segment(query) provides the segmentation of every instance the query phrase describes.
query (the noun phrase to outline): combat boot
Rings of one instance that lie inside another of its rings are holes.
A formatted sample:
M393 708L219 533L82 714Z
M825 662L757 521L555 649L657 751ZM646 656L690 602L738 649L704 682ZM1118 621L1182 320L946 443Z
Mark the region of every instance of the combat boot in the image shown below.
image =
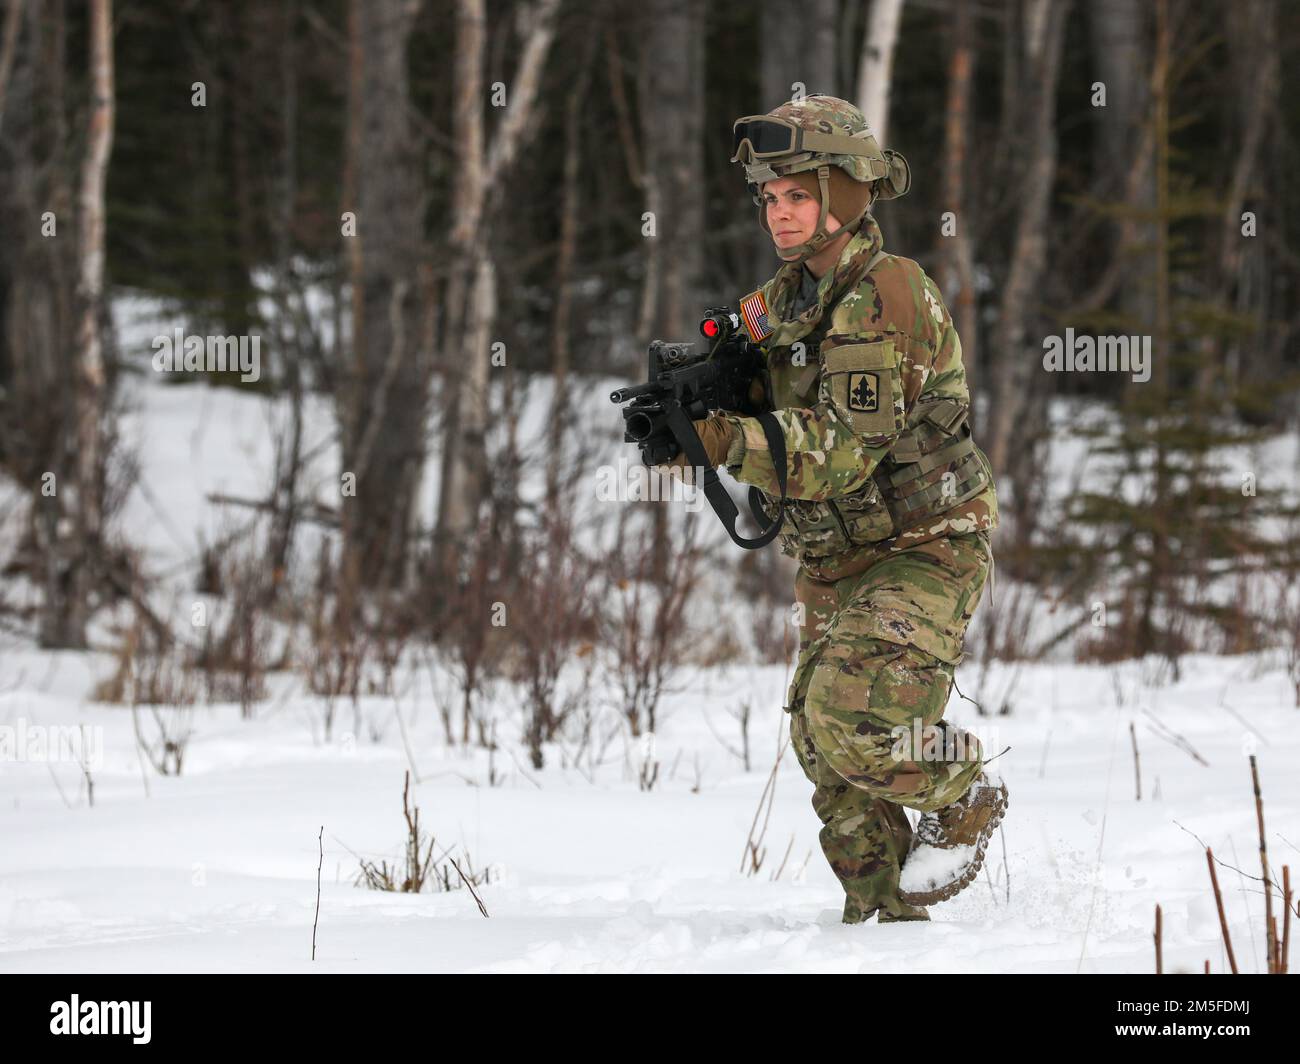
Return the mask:
M857 902L850 898L845 903L843 922L847 924L865 923L874 915L879 923L914 921L929 921L930 917L926 909L905 905L900 906L901 912L897 915L893 915L885 907L876 906L864 911Z
M886 909L880 908L876 921L881 924L895 922L930 921L931 917L926 909L917 907L907 906L904 912L897 915L892 914Z
M1007 788L999 777L983 771L960 800L935 812L923 814L916 828L911 848L903 865L899 887L899 898L909 905L925 906L949 899L973 882L982 865L988 841L1003 818L1008 802Z

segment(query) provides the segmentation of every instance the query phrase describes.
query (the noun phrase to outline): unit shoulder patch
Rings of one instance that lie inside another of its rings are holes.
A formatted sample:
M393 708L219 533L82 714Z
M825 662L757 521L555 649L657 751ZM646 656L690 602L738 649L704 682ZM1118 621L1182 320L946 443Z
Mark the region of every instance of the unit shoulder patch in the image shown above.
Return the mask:
M876 373L868 372L854 372L849 375L848 407L853 410L872 413L879 409L879 381Z

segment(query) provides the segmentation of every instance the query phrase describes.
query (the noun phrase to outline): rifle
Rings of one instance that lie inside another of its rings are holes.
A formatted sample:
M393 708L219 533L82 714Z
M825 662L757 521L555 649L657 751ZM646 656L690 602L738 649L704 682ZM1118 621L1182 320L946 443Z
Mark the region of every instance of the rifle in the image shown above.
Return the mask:
M683 451L693 466L704 468L704 493L733 541L745 549L756 549L769 543L780 531L786 505L786 455L783 432L770 412L760 409L749 397L750 386L763 367L763 351L741 332L739 315L727 308L708 309L700 324L701 335L714 343L706 353L695 353L693 344L655 340L649 344L647 383L613 391L610 399L616 404L630 403L622 411L625 426L624 441L638 444L643 464L651 466L669 462ZM707 417L712 410L724 410L758 418L767 438L781 494L776 515L770 524L760 505L760 491L751 485L748 498L750 509L762 532L752 539L741 536L734 530L739 511L712 466L692 422Z

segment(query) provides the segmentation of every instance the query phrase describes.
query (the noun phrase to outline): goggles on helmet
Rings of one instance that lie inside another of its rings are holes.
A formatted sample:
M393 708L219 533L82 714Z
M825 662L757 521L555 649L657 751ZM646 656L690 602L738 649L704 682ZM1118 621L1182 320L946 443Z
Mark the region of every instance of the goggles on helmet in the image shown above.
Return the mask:
M758 160L776 158L803 152L817 152L871 157L875 155L861 137L871 136L867 131L860 137L841 134L826 134L806 130L787 119L765 115L738 118L733 127L733 155L730 162L742 161L748 165Z

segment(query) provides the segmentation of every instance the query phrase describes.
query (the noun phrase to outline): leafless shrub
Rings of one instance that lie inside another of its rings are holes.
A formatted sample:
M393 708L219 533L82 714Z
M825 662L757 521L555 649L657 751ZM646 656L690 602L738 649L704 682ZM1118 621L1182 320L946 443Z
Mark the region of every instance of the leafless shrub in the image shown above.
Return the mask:
M467 548L461 572L448 575L427 574L417 591L438 612L438 645L446 652L447 662L457 682L460 706L460 743L469 744L473 730L480 745L487 745L488 719L479 708L489 688L501 676L508 655L519 650L511 645L515 635L507 626L514 573L509 568L510 549L493 536L490 523L486 519L471 547ZM449 586L439 586L438 580L449 581ZM449 733L448 742L456 742L454 735Z
M186 652L188 646L158 627L157 620L136 608L130 627L125 630L114 652L116 666L114 672L94 688L93 695L96 701L142 705L192 705L197 698L198 678Z
M637 749L636 771L639 789L644 792L652 791L659 778L661 765L655 754L655 743L653 733L647 733L639 738L638 742L634 744Z
M354 720L354 734L360 734L360 711L359 702L361 678L372 649L371 634L365 625L362 605L351 580L344 572L335 573L331 566L328 546L324 546L317 561L317 578L307 606L307 640L297 665L305 678L309 690L323 699L322 720L326 743L331 737L338 701L345 698L351 702Z
M750 738L749 733L751 721L753 717L753 704L751 699L745 697L729 712L737 722L740 731L741 757L742 764L746 773L751 770Z
M747 649L738 638L731 626L718 626L714 625L699 633L682 647L679 663L703 669L730 665L744 659ZM765 622L758 620L761 611L755 610L751 612L756 620L756 626Z
M133 703L132 710L133 726L137 743L146 760L162 775L180 776L188 743L193 734L191 706L168 706L148 705L152 727L142 726L139 706Z
M749 730L753 715L753 704L751 698L743 698L734 706L728 710L729 715L737 722L740 734L739 747L734 746L721 736L713 726L711 719L705 713L705 719L714 735L726 750L741 761L745 772L751 771L750 739Z
M236 546L236 536L225 537L225 550L210 549L206 552L199 588L216 587L222 597L212 612L211 623L203 627L203 643L198 656L198 665L204 676L208 701L237 701L246 720L252 717L254 704L267 698L266 674L274 665L271 655L271 641L274 631L269 609L273 596L272 575L267 572L260 540L254 539L252 548L242 549Z
M1035 603L1042 601L1042 591L1030 585L1016 581L999 596L991 593L993 588L987 586L978 613L981 642L980 657L983 662L1028 660L1040 655L1042 651L1030 646L1030 634L1034 618L1033 611Z
M1286 538L1295 557L1284 560L1276 569L1273 576L1274 592L1271 615L1267 623L1268 628L1277 633L1280 640L1287 675L1293 686L1296 707L1300 709L1300 522L1296 522Z
M351 701L355 718L359 716L359 685L368 647L367 639L355 623L355 617L335 604L332 608L323 604L313 616L304 666L309 690L324 699L322 718L325 741L330 741L338 700L345 697Z
M372 675L367 678L368 693L394 697L395 693L395 679L398 668L411 643L414 632L411 625L406 621L397 596L385 593L379 607L377 616L371 634L373 664Z
M672 562L662 582L652 582L654 529L646 527L638 537L627 533L627 519L621 521L618 549L610 555L604 574L605 584L602 600L612 606L603 617L604 643L611 651L607 666L613 684L621 696L620 707L634 737L655 729L657 706L666 689L670 667L677 663L689 637L685 620L701 557L693 522L687 521L679 541L666 544Z
M1280 891L1275 876L1275 867L1268 861L1263 800L1256 757L1251 754L1250 762L1262 877L1248 877L1242 869L1227 864L1214 856L1211 848L1190 832L1204 848L1212 891L1214 896L1228 968L1232 974L1238 974L1239 970L1216 871L1216 864L1236 871L1243 881L1247 878L1257 879L1263 886L1265 935L1265 969L1268 974L1287 974L1289 969L1289 950L1292 915L1300 916L1291 882L1289 866L1283 864ZM1274 909L1275 893L1283 908L1282 925L1279 929ZM1157 974L1161 970L1158 940L1157 942ZM1204 972L1210 974L1210 961L1206 958Z
M580 704L574 713L569 715L565 731L568 737L575 745L570 749L565 735L556 735L560 747L562 768L574 767L590 782L594 784L596 771L606 760L607 750L623 731L624 723L621 716L611 721L602 722L607 715L593 701L589 700Z
M774 801L776 777L788 742L788 737L781 745L760 797L753 821L746 841L744 854L742 858L741 871L748 876L753 876L759 873L766 857L767 850L764 842Z
M790 594L793 583L794 563L775 548L741 552L735 563L735 588L737 597L748 605L755 648L760 662L768 664L786 663L797 648L796 630L792 623Z
M509 676L522 685L525 701L525 742L533 769L543 768L543 744L553 741L570 714L588 700L595 662L594 641L598 637L596 617L585 592L593 565L572 543L572 525L561 514L546 522L528 552L531 561L517 576L507 628L513 633L517 655ZM571 664L575 682L561 695L561 678L565 666Z
M356 882L373 890L407 893L419 893L429 889L438 892L450 892L464 885L471 889L492 882L492 867L476 873L467 850L459 861L451 857L452 849L445 849L435 857L436 840L421 829L419 808L410 803L410 771L405 773L403 795L403 812L407 831L402 861L390 866L386 859L377 862L359 857L360 867Z
M164 637L144 615L137 611L134 622L125 634L116 652L117 666L115 672L95 689L94 696L99 701L123 702L131 706L134 732L141 754L161 775L178 776L182 771L187 744L192 734L192 714L199 690L199 676L187 658L184 644ZM142 721L141 706L148 709L148 722Z
M696 751L693 760L693 780L691 790L691 794L699 794L702 786L702 771L698 751Z
M431 697L438 712L443 728L445 741L449 747L455 745L454 718L457 700L448 683L444 682L439 670L437 654L432 646L426 646L417 650L417 657L422 663L429 677Z

